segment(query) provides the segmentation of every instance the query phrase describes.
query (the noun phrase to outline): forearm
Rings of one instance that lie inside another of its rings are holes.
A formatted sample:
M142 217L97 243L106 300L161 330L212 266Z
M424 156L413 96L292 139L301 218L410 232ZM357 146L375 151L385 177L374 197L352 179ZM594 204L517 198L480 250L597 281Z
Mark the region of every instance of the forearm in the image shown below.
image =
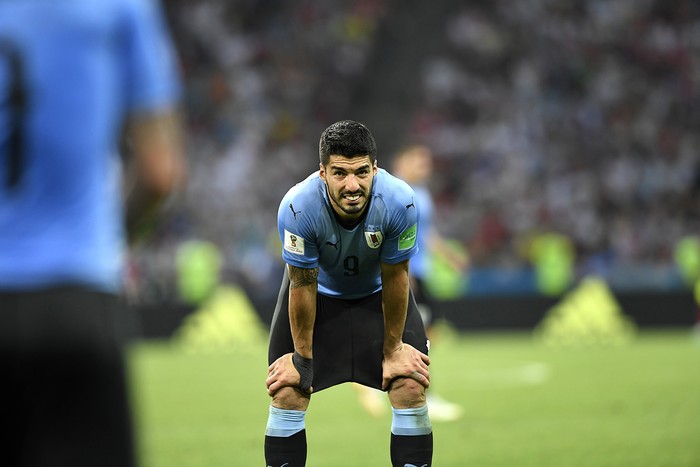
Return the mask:
M316 314L317 282L318 268L307 269L290 266L288 268L290 279L289 302L289 315L291 331L295 349L298 354L305 358L313 358L313 332Z
M409 288L408 261L394 265L390 265L382 264L382 305L384 317L384 340L383 349L385 354L396 350L401 344L406 318L408 304Z
M148 233L151 229L160 210L163 199L141 185L138 185L129 191L125 202L126 208L125 220L128 243L131 244Z
M449 242L434 229L433 229L429 237L429 243L431 252L435 255L441 258L449 264L454 270L461 271L465 270L468 266L468 258L465 251L459 249Z
M124 136L128 150L127 160L126 219L127 231L131 241L144 231L155 218L163 201L183 185L186 170L184 158L179 116L172 110L152 115L140 115L132 117L126 126Z

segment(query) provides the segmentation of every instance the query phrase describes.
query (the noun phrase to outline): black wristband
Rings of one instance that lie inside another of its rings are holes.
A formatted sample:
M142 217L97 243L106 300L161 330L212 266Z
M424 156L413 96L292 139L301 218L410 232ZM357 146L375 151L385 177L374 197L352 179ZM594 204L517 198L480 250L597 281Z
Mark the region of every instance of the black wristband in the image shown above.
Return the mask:
M300 382L298 387L303 391L308 392L312 385L313 375L313 359L303 357L295 351L292 357L292 361L296 369L300 375Z

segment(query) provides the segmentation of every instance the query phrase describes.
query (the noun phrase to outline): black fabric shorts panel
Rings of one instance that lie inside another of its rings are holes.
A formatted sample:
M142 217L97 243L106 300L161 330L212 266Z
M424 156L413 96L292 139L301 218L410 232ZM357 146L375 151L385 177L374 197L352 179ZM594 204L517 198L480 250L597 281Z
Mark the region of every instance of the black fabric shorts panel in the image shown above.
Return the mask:
M313 337L314 393L344 382L355 382L381 390L384 328L381 298L381 291L365 298L350 300L340 299L317 294L317 311ZM294 350L288 314L289 284L288 274L285 272L271 326L268 360L270 364L281 356ZM412 294L410 293L403 341L423 352L428 353L426 333Z
M434 323L440 319L444 318L444 312L435 299L430 293L427 288L426 282L422 279L414 276L411 280L411 285L415 298L424 321L425 326L429 328Z
M424 280L414 276L411 280L411 287L417 304L431 306L432 304L430 295L427 290L426 285Z
M0 419L9 430L0 439L3 465L14 467L67 465L79 467L87 466L127 467L135 465L135 453L123 349L124 309L118 296L71 286L37 291L16 293L0 292Z

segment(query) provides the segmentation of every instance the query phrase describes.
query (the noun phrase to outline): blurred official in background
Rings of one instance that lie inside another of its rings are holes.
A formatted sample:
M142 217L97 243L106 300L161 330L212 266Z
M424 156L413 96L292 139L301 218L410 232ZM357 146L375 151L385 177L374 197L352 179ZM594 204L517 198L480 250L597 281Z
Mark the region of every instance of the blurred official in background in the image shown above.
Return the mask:
M0 0L0 381L0 418L7 429L0 442L2 466L130 466L136 463L123 352L123 315L119 297L126 240L119 140L124 134L132 155L127 217L129 237L134 239L164 199L179 186L185 175L175 110L180 86L172 48L158 4L149 0Z
M413 190L420 210L416 240L419 250L411 260L409 271L410 286L413 293L431 345L432 346L438 336L434 324L443 316L436 316L436 307L432 306L435 301L428 289L428 283L434 272L433 262L436 257L440 257L457 275L464 275L468 267L468 260L464 252L454 248L448 239L444 238L436 227L434 220L435 205L428 186L433 172L433 153L429 147L421 144L411 144L399 150L393 159L391 173L409 184ZM431 388L425 393L431 421L449 422L460 419L464 410L460 405L449 401L437 394L431 380ZM379 393L365 386L356 385L362 406L373 416L382 416L385 410L384 399Z
M465 275L468 267L468 259L463 251L457 249L445 238L440 233L434 221L435 207L429 185L433 172L433 154L430 148L424 145L417 144L407 146L398 152L392 162L393 174L408 183L413 189L421 209L417 239L419 253L411 260L410 275L411 286L431 344L439 340L434 325L442 316L436 316L437 307L433 306L435 300L428 289L427 284L433 271L433 259L438 256L457 274ZM438 421L452 421L460 418L464 409L459 405L448 401L437 394L434 385L427 394L427 399L431 420Z

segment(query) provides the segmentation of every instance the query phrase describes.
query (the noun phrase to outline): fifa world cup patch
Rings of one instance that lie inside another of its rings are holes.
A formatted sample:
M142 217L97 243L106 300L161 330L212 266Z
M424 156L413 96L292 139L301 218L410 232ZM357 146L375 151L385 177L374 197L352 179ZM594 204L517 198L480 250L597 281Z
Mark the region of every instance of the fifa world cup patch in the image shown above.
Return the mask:
M379 248L381 246L383 239L383 234L379 231L375 231L371 232L365 231L364 233L368 246L373 249Z
M284 244L283 246L285 250L291 253L299 255L304 255L305 251L304 244L304 238L288 231L285 228L284 233Z
M406 250L411 248L415 245L417 234L417 224L413 224L413 225L402 232L399 237L398 244L398 250Z

